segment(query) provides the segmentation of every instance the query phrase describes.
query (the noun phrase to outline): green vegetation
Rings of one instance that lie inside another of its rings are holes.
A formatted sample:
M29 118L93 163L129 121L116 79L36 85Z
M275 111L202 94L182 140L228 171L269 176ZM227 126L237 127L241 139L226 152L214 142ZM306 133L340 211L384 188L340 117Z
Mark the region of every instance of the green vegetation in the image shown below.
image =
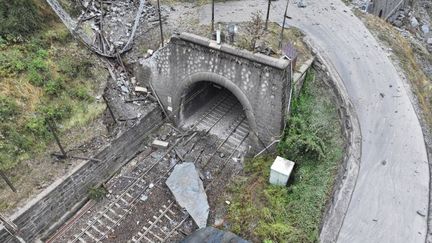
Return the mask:
M33 1L25 0L16 0L12 1L0 1L0 36L11 38L16 38L20 36L24 36L32 33L40 28L41 18L37 12L37 8Z
M46 119L53 119L58 125L61 134L76 125L82 125L94 118L102 111L101 104L95 102L93 92L96 88L93 72L94 67L88 54L80 47L76 45L66 28L61 24L53 21L53 14L48 11L49 7L37 1L24 0L2 1L0 5L0 170L8 170L16 166L20 161L30 158L43 151L52 140L52 136L46 126ZM38 24L43 21L43 25Z
M102 200L106 195L108 192L105 187L101 186L99 187L90 187L88 190L88 194L90 199L98 201Z
M309 72L302 91L298 98L293 100L291 114L284 136L278 147L278 154L296 162L296 167L288 187L274 186L268 183L270 166L274 159L275 155L262 157L246 162L245 175L236 179L230 190L232 200L228 212L229 226L232 231L255 242L318 242L319 230L326 203L331 192L338 166L342 160L343 150L343 142L337 112L331 100L329 90L321 83L314 79L314 74Z
M31 35L48 26L46 25L55 19L55 15L51 12L49 7L44 1L28 0L14 0L12 1L0 1L0 44L5 41L9 41L20 42L28 38Z

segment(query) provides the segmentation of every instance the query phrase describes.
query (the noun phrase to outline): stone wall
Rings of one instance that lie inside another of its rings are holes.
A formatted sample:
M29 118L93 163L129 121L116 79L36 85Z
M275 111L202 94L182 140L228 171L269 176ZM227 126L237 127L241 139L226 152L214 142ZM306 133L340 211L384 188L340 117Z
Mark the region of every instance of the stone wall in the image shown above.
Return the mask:
M159 107L155 107L146 115L133 127L126 131L94 157L102 162L90 161L86 161L82 163L66 176L56 181L23 208L9 218L19 227L20 231L19 235L27 242L33 242L40 237L55 229L59 226L81 206L87 199L89 187L97 186L107 180L127 162L133 158L140 150L145 143L150 131L162 124L162 113ZM13 242L17 240L8 234L4 228L0 225L0 242Z
M261 146L269 144L281 134L283 128L285 117L288 113L291 87L290 76L290 64L287 60L279 59L243 50L224 44L219 45L215 42L209 39L186 33L174 35L166 46L155 53L151 58L141 61L142 69L146 70L147 76L150 80L144 82L152 85L166 110L173 116L178 123L180 108L189 88L194 84L201 81L211 81L230 90L242 104L252 131Z

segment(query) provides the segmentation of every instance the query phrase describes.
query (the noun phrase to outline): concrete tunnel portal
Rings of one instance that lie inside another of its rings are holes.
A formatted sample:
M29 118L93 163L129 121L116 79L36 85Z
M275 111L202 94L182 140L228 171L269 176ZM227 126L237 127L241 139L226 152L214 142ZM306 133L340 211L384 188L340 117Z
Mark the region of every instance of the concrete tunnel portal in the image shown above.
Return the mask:
M226 96L230 104L234 104L233 112L229 112L230 117L233 114L244 115L249 135L248 141L253 151L259 151L271 144L281 135L285 122L285 118L289 111L289 102L292 88L290 80L291 74L291 63L284 59L279 59L239 49L224 43L220 45L213 41L206 38L187 33L174 34L167 45L156 52L149 58L141 60L139 66L142 71L142 79L151 84L168 116L173 117L173 122L180 127L186 128L199 119L199 114L203 115L205 110L212 109L212 105Z
M231 133L241 133L236 135L238 140L231 141L232 146L236 146L244 140L242 144L244 147L248 142L249 138L244 138L248 133L249 136L250 125L249 118L246 113L242 103L232 91L225 87L217 83L210 81L197 81L185 87L181 93L178 114L178 125L184 129L194 129L203 131L217 136L223 139ZM236 130L244 129L243 133Z

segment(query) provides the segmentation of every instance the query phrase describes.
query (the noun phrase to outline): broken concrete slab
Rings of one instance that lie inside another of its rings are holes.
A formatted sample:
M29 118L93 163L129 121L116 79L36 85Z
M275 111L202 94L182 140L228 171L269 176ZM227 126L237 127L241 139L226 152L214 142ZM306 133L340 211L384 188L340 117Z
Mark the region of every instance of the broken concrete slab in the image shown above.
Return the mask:
M187 210L199 228L203 228L206 227L209 213L209 205L207 200L207 196L205 192L204 187L194 163L190 162L180 164L176 165L173 171L170 176L167 180L166 183L169 189L170 189L179 205Z
M146 93L148 93L148 89L144 87L136 86L135 88L135 92Z
M425 24L421 26L421 29L424 34L428 34L430 32L430 28L429 25Z
M163 141L156 139L152 142L152 147L157 148L161 148L165 149L169 146L169 142Z
M414 17L412 17L410 21L411 25L411 27L416 28L420 25L419 24L418 20Z

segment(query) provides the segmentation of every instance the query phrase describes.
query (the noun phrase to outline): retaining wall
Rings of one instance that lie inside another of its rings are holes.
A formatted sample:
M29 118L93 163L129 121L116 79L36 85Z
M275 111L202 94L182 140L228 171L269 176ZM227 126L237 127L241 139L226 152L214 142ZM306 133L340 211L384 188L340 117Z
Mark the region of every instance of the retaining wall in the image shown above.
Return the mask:
M86 201L88 196L88 188L96 186L107 180L117 172L120 168L137 154L145 143L150 131L160 125L162 121L162 113L159 107L155 106L149 113L139 120L136 125L125 132L107 146L94 157L102 162L90 161L86 161L77 166L71 173L56 181L31 201L23 208L9 218L10 220L17 225L20 231L18 235L28 242L33 242L44 235L54 231ZM10 236L3 226L0 226L0 242L14 242L18 241L14 237Z

